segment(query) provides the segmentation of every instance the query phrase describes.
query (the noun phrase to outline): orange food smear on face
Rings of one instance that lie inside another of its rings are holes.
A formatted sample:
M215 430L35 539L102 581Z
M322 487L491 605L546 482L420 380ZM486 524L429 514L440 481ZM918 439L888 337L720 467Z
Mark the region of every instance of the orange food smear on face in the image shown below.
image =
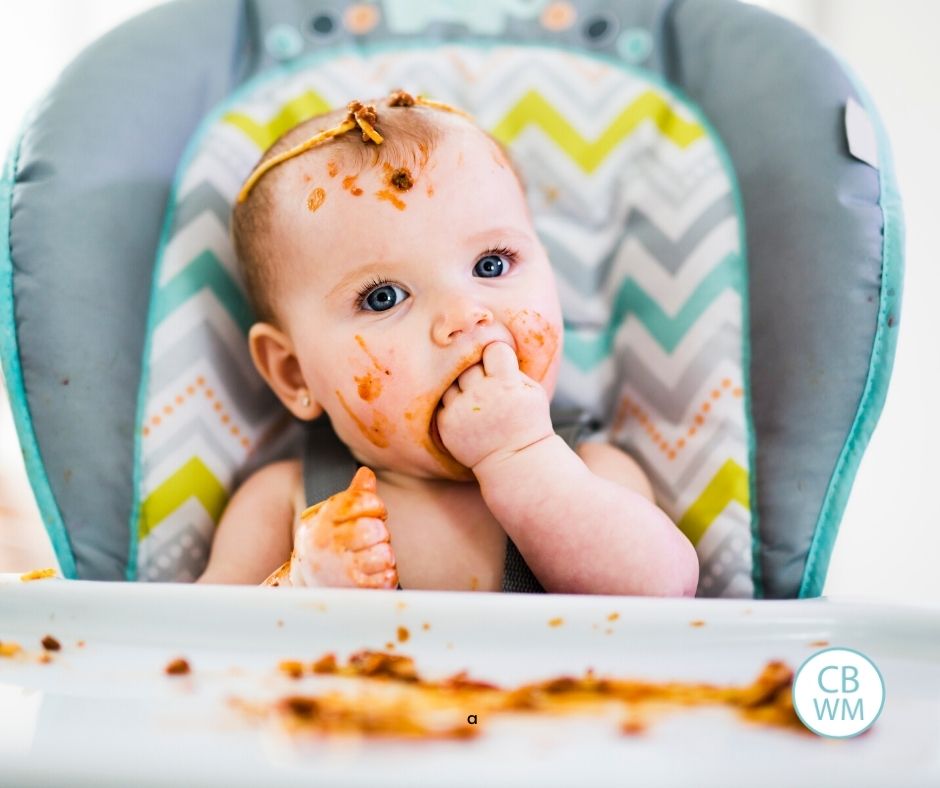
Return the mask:
M449 452L441 450L431 438L431 424L437 413L437 407L444 392L466 365L479 356L479 354L470 353L461 360L440 390L419 395L411 403L406 411L407 426L410 437L427 451L448 477L455 480L469 481L475 478L471 470L457 461Z
M371 401L379 396L381 392L381 380L368 371L364 376L354 378L357 383L360 398L366 401Z
M314 212L322 205L325 200L326 196L325 190L320 187L315 187L309 194L307 200L307 207L309 211Z
M343 397L340 391L336 389L335 393L343 407L356 424L365 437L378 448L385 448L389 446L388 434L394 431L393 425L387 417L379 412L373 411L373 422L371 426L366 425L352 410Z
M330 177L335 177L338 173L338 166L335 161L327 161L327 172Z
M363 192L362 189L355 185L357 176L348 176L343 179L342 184L343 189L349 191L354 196L361 196Z
M520 371L537 381L541 381L549 370L559 346L557 329L544 319L540 313L527 310L522 311L511 315L507 324L516 341L520 367Z
M426 193L428 197L433 197L434 193L434 189L432 183L431 185L430 180L427 184L426 189Z
M418 147L422 157L420 162L420 166L423 167L426 165L429 159L429 149L427 144L423 142L419 142Z
M357 334L355 338L357 342L365 353L370 357L375 367L386 375L391 375L390 370L379 362L377 358L369 351L362 336Z
M375 196L380 200L388 201L396 208L401 211L406 210L406 204L388 189L383 189L375 193Z

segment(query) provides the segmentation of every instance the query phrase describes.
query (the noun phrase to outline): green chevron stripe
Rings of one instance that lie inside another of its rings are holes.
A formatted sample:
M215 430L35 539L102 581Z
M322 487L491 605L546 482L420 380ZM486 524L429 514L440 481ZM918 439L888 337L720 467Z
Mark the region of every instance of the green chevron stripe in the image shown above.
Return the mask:
M671 353L693 325L714 301L727 289L732 289L741 294L740 256L736 253L730 253L700 282L675 317L669 317L654 299L630 277L623 282L617 293L610 320L604 330L594 335L579 330L565 329L564 352L567 358L583 371L588 371L610 356L616 335L622 324L632 312L665 351Z
M620 113L595 142L588 141L567 121L565 117L534 89L526 93L508 112L492 131L493 136L508 146L528 125L538 125L586 173L592 173L615 148L645 120L652 120L663 135L680 148L685 148L697 139L707 136L703 127L697 123L686 121L676 114L668 102L656 92L646 91Z
M239 129L256 144L262 152L284 133L298 124L316 115L329 111L332 107L322 96L314 91L307 91L281 107L268 123L259 123L246 114L238 112L229 112L223 116L222 121Z
M156 307L153 325L157 326L182 304L205 287L209 287L246 336L254 320L254 315L247 301L239 288L211 250L205 250L160 289L157 295Z
M147 497L142 506L139 524L139 539L142 540L167 517L192 497L197 497L211 517L213 522L217 522L228 500L228 492L215 476L198 457L192 457Z
M732 501L736 501L749 511L749 479L748 472L732 459L728 459L695 501L684 514L677 525L690 540L693 545L697 544L712 523Z

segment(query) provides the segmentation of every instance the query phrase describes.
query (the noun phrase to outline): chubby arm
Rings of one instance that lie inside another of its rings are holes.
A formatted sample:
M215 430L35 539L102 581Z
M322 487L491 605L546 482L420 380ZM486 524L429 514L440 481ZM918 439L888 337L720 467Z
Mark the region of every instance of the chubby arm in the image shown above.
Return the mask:
M693 596L697 587L698 559L692 544L654 502L646 478L624 453L601 448L584 449L596 473L553 431L547 390L520 371L517 355L509 343L494 340L484 348L481 362L465 370L444 394L437 422L442 442L455 458L473 471L489 509L508 533L545 589L551 592L667 596Z
M266 466L255 473L239 488L226 507L212 544L208 565L196 582L215 584L260 584L281 564L290 559L293 539L293 526L296 514L296 493L301 482L301 470L299 461L283 461Z
M661 596L695 596L698 579L698 559L692 544L663 511L656 506L637 479L628 487L596 474L554 433L518 451L493 453L473 468L486 504L511 537L547 592Z

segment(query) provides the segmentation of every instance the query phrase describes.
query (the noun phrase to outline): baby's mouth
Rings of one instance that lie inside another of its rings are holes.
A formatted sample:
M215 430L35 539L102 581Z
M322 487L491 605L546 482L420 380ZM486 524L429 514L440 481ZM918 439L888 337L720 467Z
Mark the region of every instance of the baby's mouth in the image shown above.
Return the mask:
M441 453L449 454L441 439L437 424L437 417L441 407L436 407L432 416L429 433L433 444Z
M435 406L431 418L429 428L429 434L433 445L441 452L446 455L450 456L449 452L444 445L441 439L437 423L437 418L443 406L443 396L464 372L482 360L482 347L479 347L468 360L469 362L462 365L451 381L445 386L440 397Z

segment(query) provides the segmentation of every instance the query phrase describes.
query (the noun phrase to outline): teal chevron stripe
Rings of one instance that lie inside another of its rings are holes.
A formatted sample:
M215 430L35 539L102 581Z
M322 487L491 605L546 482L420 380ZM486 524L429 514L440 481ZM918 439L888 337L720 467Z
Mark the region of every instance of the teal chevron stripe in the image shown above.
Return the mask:
M715 299L729 288L741 294L741 257L735 252L727 255L701 282L675 317L669 317L661 308L632 277L628 277L619 288L607 327L596 335L586 337L583 330L565 329L564 346L565 356L583 371L588 371L609 357L617 332L630 313L634 314L667 353L671 353L692 326Z
M160 289L157 295L156 309L153 325L158 325L184 302L205 287L209 287L229 313L245 335L254 321L253 313L243 294L214 254L209 250L205 250Z

